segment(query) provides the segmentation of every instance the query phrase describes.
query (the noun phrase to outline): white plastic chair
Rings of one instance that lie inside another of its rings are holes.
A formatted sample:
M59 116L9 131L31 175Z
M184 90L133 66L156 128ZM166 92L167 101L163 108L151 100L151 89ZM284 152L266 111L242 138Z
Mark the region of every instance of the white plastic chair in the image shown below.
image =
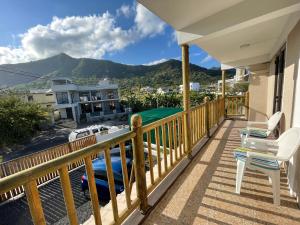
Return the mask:
M241 134L242 146L243 144L249 136L253 136L257 137L264 138L268 137L275 129L281 118L283 113L279 111L278 111L270 117L268 121L263 122L249 121L247 123L247 127L240 132ZM266 128L259 128L254 126L257 125L265 125Z
M289 129L280 136L277 140L273 141L259 140L268 144L268 143L278 147L278 151L273 151L274 154L269 154L266 152L251 152L253 151L245 152L240 152L236 151L234 154L237 161L236 186L236 193L240 194L241 186L244 173L246 168L259 171L264 173L269 176L269 180L272 184L274 205L280 205L280 164L290 159L298 149L300 145L300 128L293 127ZM253 142L256 140L252 140Z

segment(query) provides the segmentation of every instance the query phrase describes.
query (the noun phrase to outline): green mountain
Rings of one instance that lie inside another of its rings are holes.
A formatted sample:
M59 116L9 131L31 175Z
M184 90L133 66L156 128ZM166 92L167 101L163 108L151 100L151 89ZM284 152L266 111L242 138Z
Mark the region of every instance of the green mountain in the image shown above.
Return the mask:
M158 86L177 85L182 83L182 74L181 61L172 59L162 63L150 66L140 65L127 65L106 60L102 60L83 58L75 59L63 53L52 57L40 60L24 63L0 65L0 86L13 86L17 85L17 87L36 87L41 88L49 85L51 79L58 76L71 78L78 83L92 83L103 78L109 78L120 83L123 86L145 85ZM192 64L190 65L191 73L191 80L202 84L206 84L220 79L221 73L220 69L208 69Z

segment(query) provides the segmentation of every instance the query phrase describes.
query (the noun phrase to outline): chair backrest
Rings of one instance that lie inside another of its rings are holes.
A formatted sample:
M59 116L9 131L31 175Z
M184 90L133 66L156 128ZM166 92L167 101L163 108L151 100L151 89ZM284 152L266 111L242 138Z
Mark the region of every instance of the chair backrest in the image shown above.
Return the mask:
M293 127L284 132L279 138L278 141L279 149L278 147L278 152L276 156L285 161L288 161L294 154L298 149L300 145L300 128L298 127Z
M268 129L269 131L273 131L276 127L280 120L282 115L282 112L279 111L277 112L270 117L268 121Z

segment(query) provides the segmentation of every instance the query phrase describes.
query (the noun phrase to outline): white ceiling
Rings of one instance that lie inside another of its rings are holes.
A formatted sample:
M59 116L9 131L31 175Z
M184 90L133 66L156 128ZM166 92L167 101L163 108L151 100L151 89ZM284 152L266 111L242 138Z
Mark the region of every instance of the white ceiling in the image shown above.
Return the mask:
M257 63L269 61L276 52L285 42L287 35L300 19L300 0L199 0L188 0L182 1L162 0L139 0L139 2L163 19L177 30L178 44L195 44L206 51L222 63L233 67L240 66L245 66ZM243 45L248 45L248 47L240 47Z
M243 1L244 0L137 0L139 2L177 30L179 30L202 19L212 15L229 7L233 5Z

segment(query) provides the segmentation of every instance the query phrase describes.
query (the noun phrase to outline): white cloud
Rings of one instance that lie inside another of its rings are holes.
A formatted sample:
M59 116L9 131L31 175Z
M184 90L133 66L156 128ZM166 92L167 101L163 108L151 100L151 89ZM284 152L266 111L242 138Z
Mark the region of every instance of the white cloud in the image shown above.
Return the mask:
M171 37L170 42L169 40L167 46L168 44L168 48L169 46L170 48L173 43L177 43L177 37L176 30L175 30L171 33Z
M127 18L128 18L132 15L132 11L133 11L131 6L127 5L123 5L118 9L117 10L117 16L121 16L122 15L126 17Z
M136 9L136 15L135 19L136 27L138 32L142 37L147 36L148 36L152 37L157 35L163 33L166 26L167 25L156 16L142 5L141 4L137 4Z
M177 35L176 30L174 30L171 35L171 39L173 43L174 41L176 44L177 40Z
M208 55L206 57L202 59L200 63L205 63L210 61L214 58L212 56Z
M165 58L161 58L163 59L156 60L142 65L149 66L159 64L165 62L169 60Z
M113 53L122 50L129 45L134 43L144 38L155 36L164 32L166 24L140 4L134 4L135 10L126 5L121 6L119 12L126 16L135 11L134 25L130 29L125 29L117 25L116 16L106 12L101 15L83 16L74 16L62 18L54 17L50 23L46 25L37 25L29 29L24 33L19 35L21 42L21 46L0 46L0 64L9 63L17 63L49 57L63 52L74 57L80 57L101 58L108 53Z

